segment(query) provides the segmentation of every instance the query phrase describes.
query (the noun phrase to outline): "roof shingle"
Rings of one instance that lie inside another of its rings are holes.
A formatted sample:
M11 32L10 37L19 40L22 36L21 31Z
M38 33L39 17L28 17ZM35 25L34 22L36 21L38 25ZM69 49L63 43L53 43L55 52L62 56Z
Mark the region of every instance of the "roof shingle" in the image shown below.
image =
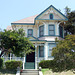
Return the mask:
M30 17L29 17L16 21L11 23L34 23L34 19L37 18L35 17L39 15L35 15Z

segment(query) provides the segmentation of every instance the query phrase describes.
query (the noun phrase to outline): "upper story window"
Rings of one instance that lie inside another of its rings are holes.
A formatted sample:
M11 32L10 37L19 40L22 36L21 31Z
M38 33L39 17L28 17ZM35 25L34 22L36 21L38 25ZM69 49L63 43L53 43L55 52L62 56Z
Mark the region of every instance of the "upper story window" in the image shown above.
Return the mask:
M56 45L55 43L49 43L49 47L48 56L49 57L53 56L51 55L52 53L52 48L57 46Z
M28 37L33 36L33 29L28 29Z
M59 26L59 33L60 37L64 38L63 37L63 27L61 26Z
M49 35L55 35L55 26L53 25L49 25L49 29L48 32L49 30Z
M42 36L44 36L44 26L45 25L39 27L39 34L40 38Z
M50 14L50 19L53 19L53 14Z

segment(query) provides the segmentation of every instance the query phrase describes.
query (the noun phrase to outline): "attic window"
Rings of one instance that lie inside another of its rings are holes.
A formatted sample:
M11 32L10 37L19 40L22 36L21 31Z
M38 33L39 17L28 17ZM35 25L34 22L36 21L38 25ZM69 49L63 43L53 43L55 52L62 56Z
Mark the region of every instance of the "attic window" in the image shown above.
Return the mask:
M50 19L53 19L53 14L50 14Z

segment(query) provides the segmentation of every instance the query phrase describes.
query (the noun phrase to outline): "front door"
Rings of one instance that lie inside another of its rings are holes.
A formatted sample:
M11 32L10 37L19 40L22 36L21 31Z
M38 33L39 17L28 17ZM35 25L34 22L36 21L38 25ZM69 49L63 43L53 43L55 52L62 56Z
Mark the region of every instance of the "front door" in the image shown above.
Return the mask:
M25 69L35 69L35 52L31 52L33 53L29 53L27 56L26 54L26 58Z

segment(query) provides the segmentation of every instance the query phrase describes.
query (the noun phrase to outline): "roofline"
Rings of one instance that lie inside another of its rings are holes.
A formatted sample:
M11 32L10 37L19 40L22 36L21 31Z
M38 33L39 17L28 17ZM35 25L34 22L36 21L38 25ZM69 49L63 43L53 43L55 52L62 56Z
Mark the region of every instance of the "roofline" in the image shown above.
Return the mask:
M53 21L51 20L55 21L54 20L63 21L67 21L67 19L51 19L53 20L50 19L36 19L39 20L48 20Z
M59 12L61 15L65 17L65 19L59 19L59 21L62 21L63 20L63 21L68 21L68 18L62 13L52 5L50 5L49 7L39 14L39 15L34 18L34 23L11 23L11 25L35 25L35 20L50 20L50 19L38 19L39 16L42 15L43 13L46 12L49 8L53 7L57 12ZM58 20L58 19L53 19L53 20ZM52 21L52 20L51 21Z
M11 23L11 25L35 25L35 23Z
M66 18L67 21L69 19L57 9L52 5L50 5L50 6L38 15L35 19L36 20L37 20L39 16L45 12L50 8L52 7L62 15Z

